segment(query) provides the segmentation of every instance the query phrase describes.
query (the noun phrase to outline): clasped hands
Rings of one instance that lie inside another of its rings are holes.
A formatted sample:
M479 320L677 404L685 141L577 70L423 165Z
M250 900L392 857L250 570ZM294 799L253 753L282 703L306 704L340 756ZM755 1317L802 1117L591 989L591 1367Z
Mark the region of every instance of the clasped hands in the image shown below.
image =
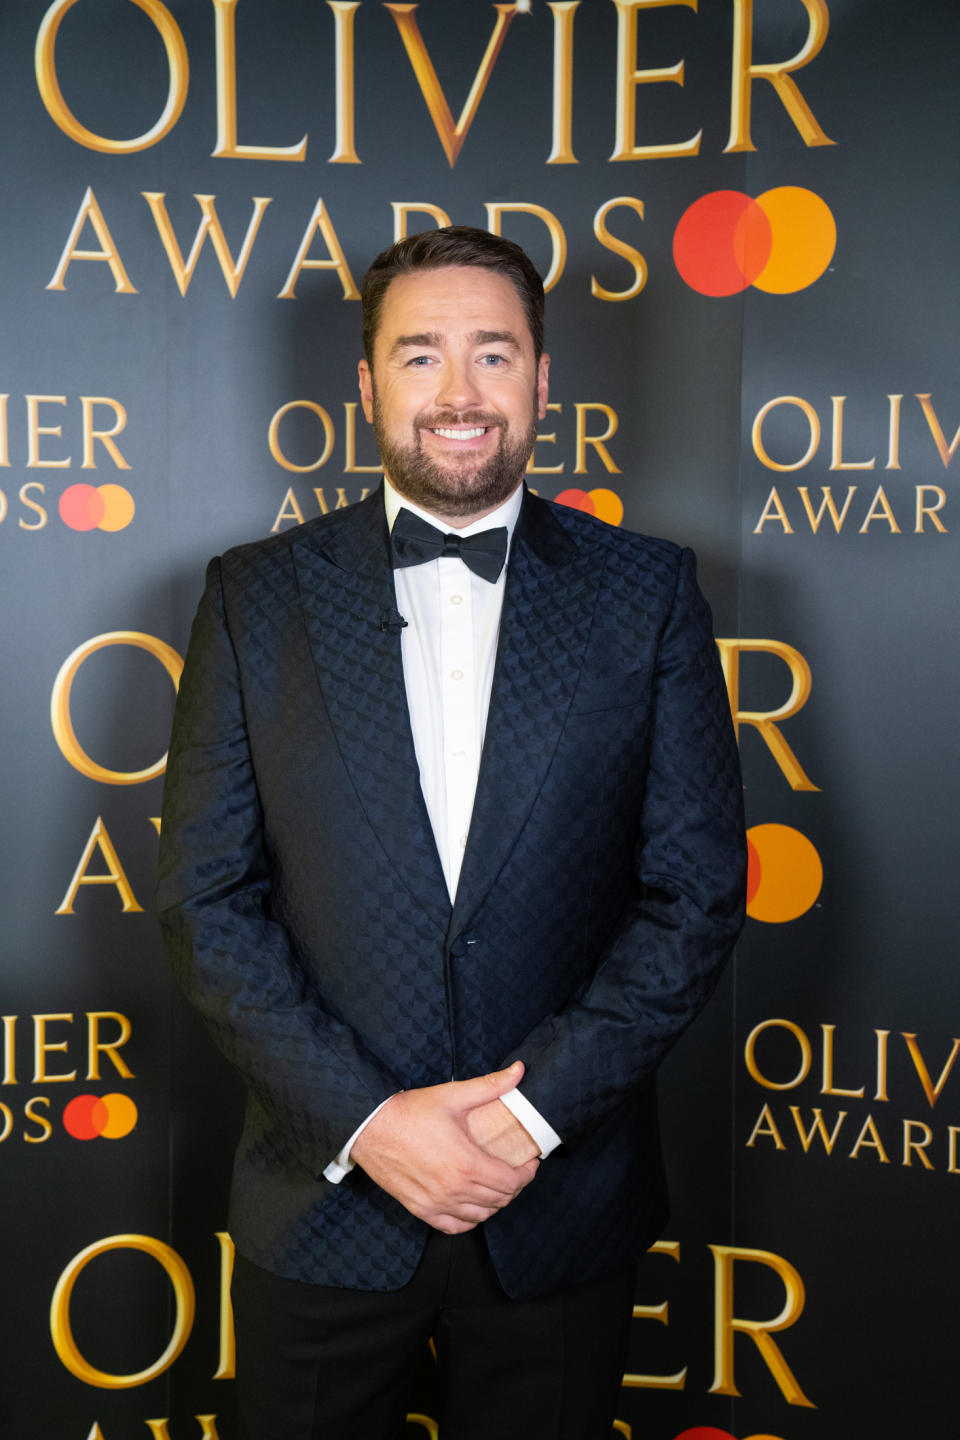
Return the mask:
M505 1070L465 1080L406 1091L391 1097L353 1143L352 1158L373 1180L413 1214L447 1235L467 1232L505 1206L534 1178L538 1167L538 1146L498 1097L516 1087L524 1071L519 1060Z

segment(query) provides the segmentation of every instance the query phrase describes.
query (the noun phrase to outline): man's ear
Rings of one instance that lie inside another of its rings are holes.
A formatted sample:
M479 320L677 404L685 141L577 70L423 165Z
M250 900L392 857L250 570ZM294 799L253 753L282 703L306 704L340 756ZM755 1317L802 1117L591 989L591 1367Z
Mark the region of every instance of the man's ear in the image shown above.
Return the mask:
M549 378L550 355L544 352L540 357L538 364L537 385L538 419L545 419L547 412L547 404L549 396Z
M365 358L358 362L359 391L364 415L368 423L372 423L373 413L373 389L372 376L368 362Z

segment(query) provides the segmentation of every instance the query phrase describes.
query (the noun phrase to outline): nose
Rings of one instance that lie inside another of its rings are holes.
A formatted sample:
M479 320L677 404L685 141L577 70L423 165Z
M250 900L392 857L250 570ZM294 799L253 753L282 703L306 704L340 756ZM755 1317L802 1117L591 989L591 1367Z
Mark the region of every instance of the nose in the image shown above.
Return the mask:
M444 363L440 374L436 398L436 403L440 406L456 410L463 410L479 404L481 397L476 369L467 357L448 356Z

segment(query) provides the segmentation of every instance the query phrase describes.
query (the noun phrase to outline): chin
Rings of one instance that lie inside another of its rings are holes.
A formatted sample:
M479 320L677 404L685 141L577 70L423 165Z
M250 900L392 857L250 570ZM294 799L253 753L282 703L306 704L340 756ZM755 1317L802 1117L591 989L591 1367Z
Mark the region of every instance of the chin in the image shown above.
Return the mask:
M494 455L473 465L453 464L447 467L426 456L419 444L407 446L394 445L383 435L378 436L381 458L392 485L403 496L421 508L437 515L460 518L496 508L508 498L522 481L535 436L535 429L532 435L524 435L517 445L504 444L503 438Z
M488 466L470 473L444 471L432 466L400 470L388 468L391 482L400 493L422 508L440 515L463 517L482 510L494 509L505 501L522 480L523 469L507 471L500 466Z

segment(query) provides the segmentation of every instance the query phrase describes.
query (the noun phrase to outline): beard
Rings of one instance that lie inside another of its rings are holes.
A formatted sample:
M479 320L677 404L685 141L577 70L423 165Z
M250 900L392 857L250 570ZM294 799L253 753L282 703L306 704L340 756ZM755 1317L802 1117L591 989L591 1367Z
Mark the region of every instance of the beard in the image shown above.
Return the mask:
M386 432L378 397L374 388L372 423L384 469L395 489L418 507L438 516L460 518L496 508L510 496L522 479L536 439L537 427L534 407L528 428L513 440L507 421L499 413L474 410L438 415L423 411L413 421L414 440L408 445L392 440ZM422 450L422 431L453 424L489 427L499 430L498 446L492 456L480 462L466 454L460 461L453 455L446 464L433 459Z

